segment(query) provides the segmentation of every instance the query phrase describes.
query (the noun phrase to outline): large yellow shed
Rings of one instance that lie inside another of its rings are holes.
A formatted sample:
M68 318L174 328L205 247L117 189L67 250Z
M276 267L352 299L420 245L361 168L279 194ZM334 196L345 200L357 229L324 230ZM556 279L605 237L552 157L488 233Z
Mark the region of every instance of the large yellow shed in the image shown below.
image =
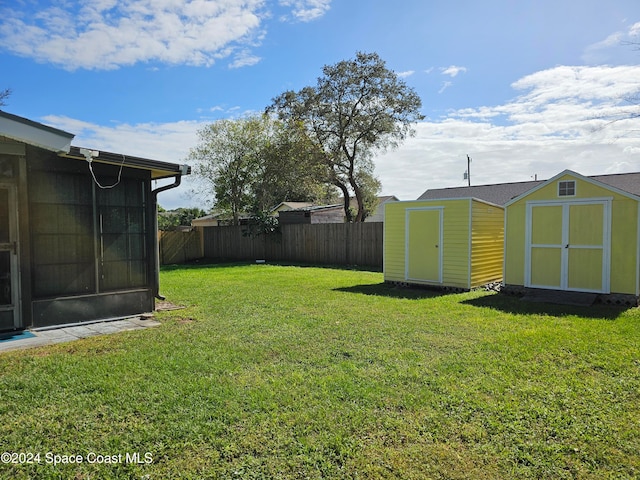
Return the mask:
M386 205L384 225L384 258L383 265L385 281L457 288L466 290L487 284L501 281L502 277L504 230L504 207L474 198L447 198L441 199L394 202Z
M506 289L531 288L639 296L640 257L639 229L640 173L585 177L573 171L566 170L506 203L505 218L505 250L504 283Z

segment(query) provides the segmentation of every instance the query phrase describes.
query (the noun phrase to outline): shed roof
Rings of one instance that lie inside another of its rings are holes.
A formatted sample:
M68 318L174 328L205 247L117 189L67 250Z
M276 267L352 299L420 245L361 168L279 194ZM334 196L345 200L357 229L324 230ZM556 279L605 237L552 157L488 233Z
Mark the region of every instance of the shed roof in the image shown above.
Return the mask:
M472 186L446 188L438 189L430 189L424 192L417 200L445 199L452 198L474 197L488 202L503 206L511 200L546 182L547 180L532 181ZM634 195L640 196L640 172L633 172L631 173L626 173L590 176L586 177Z

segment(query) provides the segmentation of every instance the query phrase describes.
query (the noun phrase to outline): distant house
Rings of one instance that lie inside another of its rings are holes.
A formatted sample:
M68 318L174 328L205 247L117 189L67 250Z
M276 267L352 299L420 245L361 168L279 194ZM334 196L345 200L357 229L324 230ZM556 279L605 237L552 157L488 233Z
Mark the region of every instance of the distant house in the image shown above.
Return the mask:
M194 219L190 222L192 227L208 227L229 226L233 224L233 220L231 216L227 213L215 213ZM242 226L248 224L250 220L250 216L246 214L241 214L239 217L239 222Z
M332 205L312 206L287 210L282 210L278 212L279 223L282 225L291 224L307 224L330 223L344 223L345 218L343 205L339 204Z
M191 225L193 227L209 227L228 226L232 225L232 219L228 212L217 212L192 220ZM312 202L282 202L269 211L271 215L278 217L279 213L287 211L308 209L314 206ZM248 225L251 221L251 215L242 212L239 217L240 225ZM305 223L303 222L293 222L296 223Z
M179 186L182 176L191 172L187 166L117 153L98 151L72 146L73 134L14 115L0 111L0 331L6 331L115 318L152 311L159 292L159 278L157 260L157 195L162 191ZM152 181L166 178L174 179L173 183L153 190Z
M191 220L191 227L202 227L217 226L221 226L225 220L223 220L222 214L217 213L211 214Z
M274 208L273 212L279 214L279 224L306 223L344 223L346 218L343 203L328 205L316 205L306 202L283 202ZM384 208L387 203L399 201L398 197L392 196L382 196L378 198L378 203L374 212L364 220L367 222L384 222ZM354 196L351 200L353 205L356 200Z
M387 203L392 202L396 202L400 200L395 196L391 195L392 196L382 196L378 197L378 203L375 210L372 214L365 218L365 222L384 222L385 207Z
M400 200L395 196L391 195L392 196L377 196L377 203L374 211L370 215L365 218L364 222L384 222L384 218L385 206L388 202L396 202ZM355 196L350 197L350 205L352 210L357 210L357 200ZM341 196L340 200L342 203L345 199Z
M310 202L295 202L285 201L287 202L282 202L272 209L271 212L272 215L277 216L280 211L286 211L299 209L312 207L314 203Z
M544 182L542 181L531 181L508 183L458 187L431 189L425 191L417 200L451 199L454 198L475 198L497 205L503 206L510 200Z

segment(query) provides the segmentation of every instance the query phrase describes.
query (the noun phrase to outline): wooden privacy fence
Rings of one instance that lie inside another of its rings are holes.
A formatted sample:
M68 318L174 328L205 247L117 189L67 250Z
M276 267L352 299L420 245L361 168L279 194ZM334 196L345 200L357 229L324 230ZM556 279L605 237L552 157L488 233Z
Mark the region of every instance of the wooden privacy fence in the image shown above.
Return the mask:
M196 230L188 232L172 231L160 231L158 235L160 264L162 265L173 264L180 264L203 257L204 255L202 248L202 232Z
M256 236L246 236L246 227L240 226L218 227L204 227L202 236L204 257L214 259L252 261L259 260L316 264L357 265L382 268L383 256L383 223L379 222L350 224L345 223L281 225L279 232Z

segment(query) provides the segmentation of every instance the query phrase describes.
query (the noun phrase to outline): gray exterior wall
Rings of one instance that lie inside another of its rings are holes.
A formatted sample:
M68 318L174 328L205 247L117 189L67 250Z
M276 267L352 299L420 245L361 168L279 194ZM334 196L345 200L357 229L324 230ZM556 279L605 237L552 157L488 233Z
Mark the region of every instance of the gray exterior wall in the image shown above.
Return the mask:
M18 328L40 327L128 316L150 311L154 309L153 286L155 277L154 244L157 240L153 225L155 210L151 194L151 174L147 170L124 167L118 183L119 165L92 164L97 180L104 185L119 184L111 189L101 189L92 178L87 162L66 158L39 148L16 143L23 146L11 158L16 167L11 177L2 178L3 183L11 182L17 187L18 239L18 255L21 307ZM16 325L2 324L0 330L15 329Z

